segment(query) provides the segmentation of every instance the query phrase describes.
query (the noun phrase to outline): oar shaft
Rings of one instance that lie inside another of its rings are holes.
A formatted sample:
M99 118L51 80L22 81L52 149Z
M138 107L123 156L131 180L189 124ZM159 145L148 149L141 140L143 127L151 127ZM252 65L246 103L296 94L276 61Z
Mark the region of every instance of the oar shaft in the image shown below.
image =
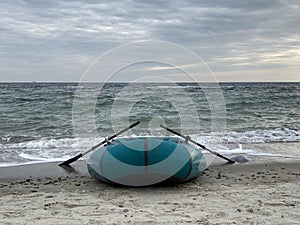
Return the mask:
M132 124L128 127L125 128L121 130L115 134L107 138L100 143L94 146L90 149L87 151L83 153L81 153L74 157L69 159L68 160L63 162L58 165L61 166L66 166L76 161L83 156L92 151L96 149L110 140L111 140L121 134L134 127L140 123L140 121L138 121Z
M160 125L160 126L168 131L177 135L187 140L205 150L206 150L211 153L221 158L226 160L230 163L232 164L236 162L232 160L212 150L208 149L203 145L189 138L189 137L182 134L170 128L166 127L162 125Z
M134 127L140 123L140 121L138 121L125 128L121 130L115 134L107 138L100 143L94 146L90 149L87 151L83 153L82 152L82 156L83 156L92 151L96 149L102 145L106 143L106 142L111 140L123 133Z

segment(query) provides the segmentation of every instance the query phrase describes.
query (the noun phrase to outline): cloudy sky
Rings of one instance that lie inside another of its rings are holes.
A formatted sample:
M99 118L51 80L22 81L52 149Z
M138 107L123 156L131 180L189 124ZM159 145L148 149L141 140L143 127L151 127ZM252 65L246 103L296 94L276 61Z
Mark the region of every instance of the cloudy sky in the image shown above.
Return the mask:
M170 42L191 50L204 60L214 73L219 81L300 81L300 0L229 0L225 1L217 0L170 1L150 0L133 1L125 0L119 2L90 0L80 1L58 0L54 1L32 0L1 0L0 5L0 81L79 81L87 67L100 56L118 46L138 41L152 40ZM136 76L152 69L158 74L169 73L179 73L175 70L169 70L164 66L145 64L137 67L128 68L127 75L134 74ZM109 61L106 66L111 66Z

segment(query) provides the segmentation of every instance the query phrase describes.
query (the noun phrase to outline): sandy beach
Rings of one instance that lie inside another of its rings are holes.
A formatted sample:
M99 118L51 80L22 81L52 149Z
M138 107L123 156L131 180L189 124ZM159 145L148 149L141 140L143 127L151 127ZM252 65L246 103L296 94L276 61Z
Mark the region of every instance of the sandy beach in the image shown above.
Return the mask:
M0 185L0 216L1 224L135 224L299 224L300 212L300 161L283 160L229 165L211 166L202 177L184 184L168 186L162 185L150 187L135 188L115 186L101 183L89 177L85 168L85 161L76 162L73 169L67 171L53 163L1 168Z

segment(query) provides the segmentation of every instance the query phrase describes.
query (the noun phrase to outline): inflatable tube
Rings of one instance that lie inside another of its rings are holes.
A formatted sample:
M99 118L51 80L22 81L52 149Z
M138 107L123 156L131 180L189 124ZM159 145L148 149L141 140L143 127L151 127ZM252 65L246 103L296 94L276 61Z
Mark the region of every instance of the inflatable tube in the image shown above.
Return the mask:
M136 138L122 138L114 140L106 145L96 150L90 157L87 165L89 174L94 178L104 182L120 184L130 186L145 186L163 182L170 183L181 183L193 179L202 175L206 167L205 158L200 150L176 137L140 137Z

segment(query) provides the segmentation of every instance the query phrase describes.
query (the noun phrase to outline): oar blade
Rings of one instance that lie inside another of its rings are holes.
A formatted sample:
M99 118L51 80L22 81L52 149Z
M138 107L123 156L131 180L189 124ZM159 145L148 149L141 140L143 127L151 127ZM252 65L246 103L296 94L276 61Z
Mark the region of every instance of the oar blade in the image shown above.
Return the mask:
M74 162L76 161L84 155L80 153L80 154L65 161L59 164L59 166L64 166L69 165Z

